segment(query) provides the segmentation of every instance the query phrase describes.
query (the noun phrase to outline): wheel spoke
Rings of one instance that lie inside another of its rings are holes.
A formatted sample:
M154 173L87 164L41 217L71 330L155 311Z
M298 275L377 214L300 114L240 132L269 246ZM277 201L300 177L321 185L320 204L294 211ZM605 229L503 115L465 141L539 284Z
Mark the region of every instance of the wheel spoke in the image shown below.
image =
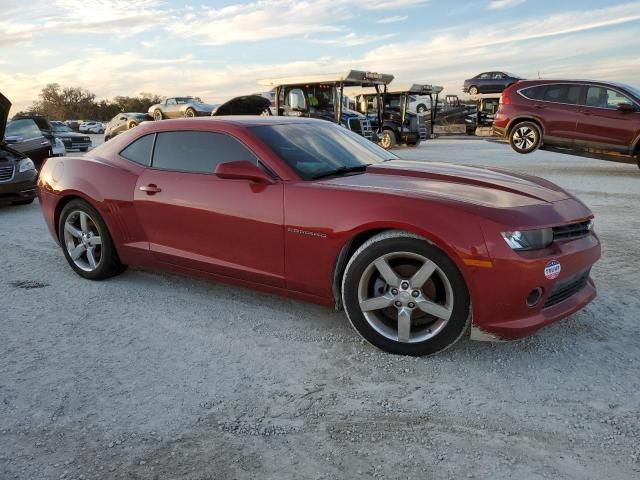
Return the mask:
M419 298L416 302L419 309L426 313L434 316L441 319L446 320L450 319L451 313L451 309L438 304L429 300L425 298Z
M410 282L410 287L417 289L421 288L431 276L434 272L436 268L435 264L428 259L417 272L411 277Z
M364 300L360 303L360 307L362 311L369 311L382 309L387 307L391 305L393 301L392 295L387 294L385 295L371 298Z
M69 252L69 254L73 260L77 260L86 250L86 247L82 243L78 245L75 248Z
M87 250L87 259L91 268L94 269L96 268L97 264L94 253L95 251L95 247L89 247Z
M80 238L81 236L81 232L70 224L71 223L65 222L65 224L64 229L74 237L76 238Z
M407 308L402 308L398 310L398 342L408 342L410 337L411 325L411 310Z
M102 245L101 238L100 236L93 236L88 239L88 243L92 246Z
M401 283L399 278L383 257L379 257L374 263L378 271L388 285L396 287Z
M80 222L81 231L86 232L88 231L88 218L87 214L83 212L79 212Z

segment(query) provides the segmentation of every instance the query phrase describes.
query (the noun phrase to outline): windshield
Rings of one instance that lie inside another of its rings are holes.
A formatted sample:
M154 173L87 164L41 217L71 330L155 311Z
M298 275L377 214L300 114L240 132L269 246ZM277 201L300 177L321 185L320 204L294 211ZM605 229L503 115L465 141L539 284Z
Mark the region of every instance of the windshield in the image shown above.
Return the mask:
M372 142L342 127L326 122L326 124L318 122L262 126L252 127L251 132L263 142L304 180L309 180L333 171L369 165L398 158L393 154L379 147Z
M66 125L56 124L52 124L52 131L55 132L63 133L64 132L73 132L73 130L67 126Z
M623 87L636 98L636 100L640 102L640 90L631 86L626 84L622 84Z

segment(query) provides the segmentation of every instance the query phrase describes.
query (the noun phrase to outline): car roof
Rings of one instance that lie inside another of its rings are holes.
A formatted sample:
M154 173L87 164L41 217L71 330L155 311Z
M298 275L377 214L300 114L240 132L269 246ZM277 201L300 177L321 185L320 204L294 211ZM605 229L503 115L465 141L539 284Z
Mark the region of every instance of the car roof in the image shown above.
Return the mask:
M594 80L582 79L532 79L528 80L523 80L519 81L517 85L521 86L526 85L540 85L556 83L579 84L591 84L605 86L613 86L622 89L626 89L627 87L625 84L617 82L611 81Z
M145 122L135 128L143 129L147 132L159 131L161 130L165 131L174 128L177 130L196 130L208 124L213 125L217 124L233 126L244 128L257 126L272 125L297 124L333 124L325 120L308 118L277 116L257 116L259 115L233 116L228 116L187 118Z

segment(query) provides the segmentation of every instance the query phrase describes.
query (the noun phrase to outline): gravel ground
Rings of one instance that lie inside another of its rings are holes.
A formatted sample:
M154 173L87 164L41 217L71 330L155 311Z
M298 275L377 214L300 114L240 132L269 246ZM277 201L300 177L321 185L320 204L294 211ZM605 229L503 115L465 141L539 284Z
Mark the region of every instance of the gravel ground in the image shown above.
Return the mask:
M640 358L638 272L640 222L635 209L640 202L640 169L630 166L543 152L518 157L507 146L480 140L437 139L417 149L399 150L402 157L503 167L538 174L573 191L595 211L604 254L594 273L600 296L583 311L522 341L497 344L464 341L446 353L428 358L405 358L386 354L362 342L341 313L307 304L238 288L164 274L130 270L115 279L94 284L73 274L47 231L36 204L25 207L0 207L0 295L6 306L0 315L0 479L41 479L301 479L387 478L392 479L640 479Z

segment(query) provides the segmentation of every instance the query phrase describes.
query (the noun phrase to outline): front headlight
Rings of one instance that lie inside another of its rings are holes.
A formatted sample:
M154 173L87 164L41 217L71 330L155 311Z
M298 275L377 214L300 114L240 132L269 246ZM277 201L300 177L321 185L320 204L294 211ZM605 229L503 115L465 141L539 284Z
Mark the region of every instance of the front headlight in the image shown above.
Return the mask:
M522 251L523 250L531 250L542 249L550 245L553 241L553 231L550 227L545 229L516 231L508 232L501 232L502 236L508 245L514 250Z
M35 170L35 166L33 162L30 158L26 158L19 161L18 165L18 169L19 173L20 173L31 170Z

